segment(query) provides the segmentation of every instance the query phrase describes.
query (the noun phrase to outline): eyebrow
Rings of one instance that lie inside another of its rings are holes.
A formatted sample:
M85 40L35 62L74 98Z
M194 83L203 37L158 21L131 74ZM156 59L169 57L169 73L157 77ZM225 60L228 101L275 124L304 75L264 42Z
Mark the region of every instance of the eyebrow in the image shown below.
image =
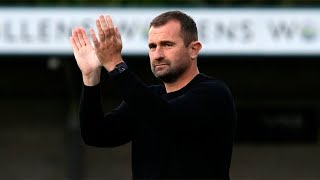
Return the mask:
M175 42L167 40L163 40L165 41L160 41L160 45L171 44L173 45L176 44ZM149 43L149 47L156 45L156 44L152 42L153 43Z
M176 44L172 41L166 40L165 41L161 41L160 43L161 45L168 44Z

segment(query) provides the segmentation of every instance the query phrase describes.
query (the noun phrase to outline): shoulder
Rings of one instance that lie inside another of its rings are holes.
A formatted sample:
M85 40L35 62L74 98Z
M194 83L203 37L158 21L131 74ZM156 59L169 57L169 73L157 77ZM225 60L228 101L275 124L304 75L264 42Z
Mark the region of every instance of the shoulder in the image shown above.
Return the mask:
M213 91L230 91L228 86L225 81L224 81L220 79L215 78L201 73L196 77L195 82L193 86L195 88L200 88L204 90Z
M206 99L205 101L216 102L222 102L220 101L227 102L232 102L234 97L233 96L229 87L225 81L212 77L208 76L204 74L199 74L197 77L196 82L193 83L191 88L189 92L193 95L197 97L197 98Z
M227 106L227 109L234 110L234 97L229 87L225 81L220 79L215 78L201 74L202 78L194 89L195 89L194 94L198 94L197 97L202 97L202 99L205 99L204 102L208 102L210 105L215 107L220 110L226 108Z

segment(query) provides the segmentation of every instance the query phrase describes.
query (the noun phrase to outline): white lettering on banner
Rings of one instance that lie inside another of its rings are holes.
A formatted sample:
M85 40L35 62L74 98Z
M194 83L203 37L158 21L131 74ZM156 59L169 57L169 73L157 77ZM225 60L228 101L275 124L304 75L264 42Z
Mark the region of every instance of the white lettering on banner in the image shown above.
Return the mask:
M0 42L3 45L35 45L39 44L40 45L44 45L56 42L61 43L69 39L67 39L71 34L71 29L76 26L80 25L88 29L89 29L91 23L95 19L85 19L82 21L73 20L67 21L63 19L41 18L35 21L32 19L10 19L1 22L1 29L0 33L1 37Z
M275 22L271 21L270 23L269 21L269 26L271 37L275 40L279 40L283 39L288 40L292 40L298 38L300 38L305 41L314 41L316 40L317 30L314 22L298 22L294 21L290 22Z
M284 54L287 55L320 55L320 50L319 28L320 22L320 11L314 8L306 9L291 8L277 9L267 8L263 9L247 8L175 8L186 12L194 18L198 26L199 35L199 39L203 44L202 55L274 55ZM123 45L123 54L130 55L147 55L148 51L147 47L149 23L154 16L171 9L165 8L91 8L66 8L68 7L54 8L8 7L0 7L0 54L34 54L57 55L72 55L72 50L69 41L72 28L79 26L83 26L87 31L91 27L95 28L95 20L102 14L110 14L119 28L122 35Z
M203 39L202 40L203 43L207 43L213 40L216 42L224 41L223 40L232 42L237 41L243 43L247 43L251 41L252 41L253 36L252 25L250 21L245 19L243 20L232 22L227 22L221 21L211 22L208 20L200 20L198 23L199 35L199 39ZM211 24L211 28L209 24Z

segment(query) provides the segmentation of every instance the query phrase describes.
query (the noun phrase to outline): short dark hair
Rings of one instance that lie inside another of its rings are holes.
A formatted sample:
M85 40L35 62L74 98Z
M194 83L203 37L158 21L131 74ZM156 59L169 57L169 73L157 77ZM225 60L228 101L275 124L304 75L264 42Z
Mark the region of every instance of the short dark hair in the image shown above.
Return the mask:
M168 11L161 14L155 17L150 23L150 24L149 28L154 27L160 27L172 20L175 20L179 22L181 26L181 33L185 46L187 46L193 41L194 41L198 40L198 36L197 27L195 21L188 15L180 11L176 10L174 11Z

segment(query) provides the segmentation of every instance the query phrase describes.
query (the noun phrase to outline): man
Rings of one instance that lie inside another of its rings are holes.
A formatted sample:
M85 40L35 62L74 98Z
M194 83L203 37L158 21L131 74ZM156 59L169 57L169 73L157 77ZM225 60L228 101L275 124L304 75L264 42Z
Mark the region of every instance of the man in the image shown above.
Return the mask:
M163 82L163 84L147 86L137 77L125 63L121 56L122 44L120 33L111 20L110 16L101 16L96 21L98 38L91 28L90 32L94 46L92 46L83 28L75 28L70 39L76 61L82 73L83 81L83 86L80 105L80 117L82 138L86 144L101 147L113 147L132 142L132 169L133 179L229 179L229 171L236 120L236 113L232 96L228 88L223 82L200 73L197 66L197 57L202 46L198 39L196 24L191 17L180 11L168 11L154 18L150 24L148 44L151 69L154 75ZM105 68L108 72L117 89L123 97L122 103L114 110L105 114L102 109L100 93L100 80L101 68Z

